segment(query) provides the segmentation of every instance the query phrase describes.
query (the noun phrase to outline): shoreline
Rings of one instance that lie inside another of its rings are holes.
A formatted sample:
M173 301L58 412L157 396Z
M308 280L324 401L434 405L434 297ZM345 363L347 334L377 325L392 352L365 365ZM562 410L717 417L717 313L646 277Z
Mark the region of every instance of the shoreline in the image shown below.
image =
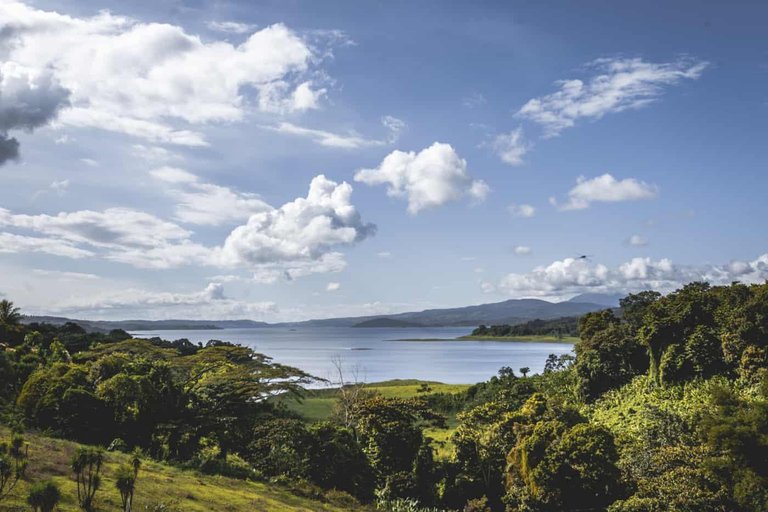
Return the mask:
M476 336L468 335L455 338L410 338L383 340L390 342L444 342L467 341L488 341L511 342L548 343L574 344L580 339L577 337L568 337L558 338L554 336L544 335L518 336L507 336L503 337L485 336Z

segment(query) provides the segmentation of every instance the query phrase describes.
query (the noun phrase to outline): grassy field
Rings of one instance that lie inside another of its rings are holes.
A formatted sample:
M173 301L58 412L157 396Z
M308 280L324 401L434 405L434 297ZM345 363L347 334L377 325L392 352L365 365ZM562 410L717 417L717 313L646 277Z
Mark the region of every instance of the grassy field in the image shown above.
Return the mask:
M312 422L323 421L328 419L334 408L336 389L313 390L300 404L294 401L287 403L288 408L296 413L306 420ZM410 398L417 397L422 394L417 392L425 381L413 380L392 380L366 385L369 389L385 397ZM437 453L439 457L449 457L453 452L453 447L450 441L450 437L458 424L458 420L454 417L448 417L449 430L435 429L427 429L426 434L436 441ZM453 394L462 392L471 386L464 384L446 384L435 382L426 382L430 389L429 393L442 393Z
M229 511L233 512L268 511L284 512L293 511L340 511L369 510L363 506L354 502L346 495L326 496L324 502L301 496L284 487L222 477L202 475L192 471L187 471L151 461L145 461L140 473L134 498L134 510L144 510L145 505L165 503L168 507L160 510L171 511ZM9 497L0 501L0 512L29 511L25 501L28 487L36 481L52 479L61 486L63 498L57 511L80 511L76 501L76 486L69 467L69 461L78 444L27 433L25 437L30 444L29 453L29 465L25 479L21 480ZM97 511L121 511L120 495L114 484L114 474L120 463L128 462L128 455L108 452L102 471L102 485L96 496ZM8 440L10 436L9 430L0 429L0 440Z

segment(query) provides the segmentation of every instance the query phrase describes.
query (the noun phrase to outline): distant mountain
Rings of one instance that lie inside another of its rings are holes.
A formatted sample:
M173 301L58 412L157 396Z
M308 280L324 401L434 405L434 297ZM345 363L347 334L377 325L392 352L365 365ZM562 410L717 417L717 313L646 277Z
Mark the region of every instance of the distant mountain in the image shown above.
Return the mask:
M536 319L546 320L570 316L579 316L587 312L605 309L606 305L577 302L564 302L556 303L535 299L512 299L503 302L456 308L435 309L397 314L361 317L334 318L291 323L276 324L282 326L348 327L375 319L390 319L407 322L426 327L447 326L465 326L517 324Z
M501 302L456 308L436 309L389 315L379 315L311 320L299 322L289 322L272 324L247 320L161 320L157 321L143 320L108 321L75 320L61 317L43 316L30 316L23 319L23 323L44 322L59 325L69 321L79 324L88 331L97 332L107 332L113 329L123 329L127 331L143 331L277 327L433 327L446 326L513 325L537 319L546 320L576 316L614 306L618 301L617 297L595 294L585 294L564 302L554 303L537 299L513 299ZM587 300L593 297L601 302L591 302ZM606 297L613 298L612 303Z
M108 332L114 329L122 329L126 331L184 330L217 330L227 328L256 328L270 326L264 322L257 322L250 320L226 320L222 321L200 320L162 320L154 321L146 320L100 321L72 319L63 317L45 316L25 316L21 321L26 324L35 323L46 323L56 325L62 325L68 322L76 323L89 332Z
M421 324L385 317L386 318L376 318L358 323L350 326L354 328L394 328L417 327L425 327Z
M572 298L567 302L587 303L598 304L607 307L619 307L619 300L625 297L627 294L617 293L612 294L590 293L583 293Z

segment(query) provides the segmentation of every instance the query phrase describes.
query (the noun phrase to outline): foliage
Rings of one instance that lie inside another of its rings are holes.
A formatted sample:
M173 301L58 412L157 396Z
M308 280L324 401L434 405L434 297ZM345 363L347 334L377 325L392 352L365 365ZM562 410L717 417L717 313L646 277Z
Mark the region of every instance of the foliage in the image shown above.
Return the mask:
M27 499L27 503L32 507L34 512L52 512L61 499L61 492L59 486L55 483L51 481L39 482L31 486L28 492Z
M504 337L529 336L552 336L558 338L578 336L579 333L577 317L565 317L557 319L547 320L537 319L520 324L512 325L505 324L501 325L488 326L482 325L472 331L472 336Z

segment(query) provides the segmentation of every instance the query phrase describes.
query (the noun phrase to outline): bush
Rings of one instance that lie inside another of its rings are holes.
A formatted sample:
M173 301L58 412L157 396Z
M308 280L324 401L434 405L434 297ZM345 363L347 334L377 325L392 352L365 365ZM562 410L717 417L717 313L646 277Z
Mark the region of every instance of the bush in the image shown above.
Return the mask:
M51 512L61 499L61 493L58 485L51 481L34 483L29 489L27 499L27 503L32 507L35 512Z

